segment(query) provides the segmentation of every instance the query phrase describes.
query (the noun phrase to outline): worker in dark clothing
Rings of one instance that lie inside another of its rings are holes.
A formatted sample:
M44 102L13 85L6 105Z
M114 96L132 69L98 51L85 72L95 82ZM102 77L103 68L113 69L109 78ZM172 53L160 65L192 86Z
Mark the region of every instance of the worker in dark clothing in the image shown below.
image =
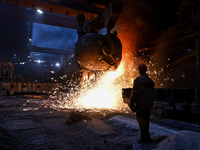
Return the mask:
M140 74L141 75L134 80L134 84L132 94L130 101L130 107L132 111L136 111L136 115L137 119L140 129L141 134L140 135L139 143L147 143L151 142L151 139L149 131L149 120L152 107L153 109L154 93L154 88L155 84L151 78L146 74L147 68L148 67L144 64L140 64L138 68Z

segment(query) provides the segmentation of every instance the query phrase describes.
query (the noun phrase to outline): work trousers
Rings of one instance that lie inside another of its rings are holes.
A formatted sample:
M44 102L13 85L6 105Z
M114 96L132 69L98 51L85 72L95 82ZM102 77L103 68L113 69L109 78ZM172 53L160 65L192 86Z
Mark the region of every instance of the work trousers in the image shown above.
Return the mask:
M147 141L151 140L150 134L149 131L149 122L150 114L151 110L137 110L136 113L137 120L140 128L140 139L145 140L143 141Z

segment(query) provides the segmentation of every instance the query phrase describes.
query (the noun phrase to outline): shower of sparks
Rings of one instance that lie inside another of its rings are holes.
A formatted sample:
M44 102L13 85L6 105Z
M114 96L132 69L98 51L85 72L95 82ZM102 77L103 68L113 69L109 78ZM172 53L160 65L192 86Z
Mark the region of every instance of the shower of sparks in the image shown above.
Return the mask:
M94 84L94 80L87 80L78 84L78 80L70 79L65 79L65 77L62 77L63 81L67 81L60 84L58 88L54 89L54 93L50 96L48 100L44 102L44 106L52 108L58 110L64 109L65 110L70 110L83 111L88 110L93 112L96 111L102 112L104 110L125 112L131 111L130 110L127 105L123 103L122 94L122 88L129 88L133 86L133 81L139 74L137 68L141 63L145 63L148 68L147 74L153 79L158 87L164 87L164 83L158 79L163 74L164 70L161 66L160 70L158 67L160 65L156 62L155 57L159 58L156 52L155 56L148 56L146 60L137 57L138 51L137 48L137 42L140 41L139 35L140 31L147 22L141 20L141 18L138 18L138 14L134 11L133 7L128 2L124 8L120 18L118 19L118 23L113 30L116 30L118 34L117 34L122 44L122 59L117 71L113 71L105 72L102 76L97 78ZM127 20L127 18L136 18L131 20ZM172 82L175 80L173 78Z
M89 78L93 80L87 80L78 84L77 80L71 79L63 77L61 78L66 82L60 83L58 88L54 89L54 93L50 96L48 100L44 102L44 106L52 108L58 110L64 110L68 111L73 110L81 112L81 111L100 112L104 113L104 110L112 111L117 112L131 112L127 105L123 103L122 94L122 88L129 88L133 86L133 81L139 74L137 68L140 63L145 63L149 69L147 72L148 75L155 80L158 78L163 71L163 67L159 70L150 69L155 65L155 63L153 55L149 61L141 60L135 56L136 47L134 46L132 41L136 41L136 36L132 34L132 40L129 39L129 34L123 36L124 32L119 32L119 36L123 44L122 55L122 60L119 67L116 71L106 71L99 77L93 81L94 77ZM163 86L163 83L160 83L160 86ZM68 90L62 90L66 88Z
M103 75L97 82L96 86L90 90L89 90L85 92L81 93L80 97L77 99L78 105L76 106L82 108L82 107L86 108L111 109L118 109L122 106L124 106L121 94L122 86L120 83L116 82L121 73L119 69L115 72L109 72Z
M86 110L97 111L107 110L112 111L128 112L129 110L128 105L123 103L122 94L122 88L124 88L124 82L123 72L124 74L123 66L121 66L115 71L106 72L93 84L92 85L90 81L81 82L81 86L75 86L72 88L67 92L63 92L59 91L59 89L67 85L60 85L60 87L54 90L54 93L50 96L48 101L45 102L45 106L48 107L48 106L55 109L60 110L66 110L64 109L80 111ZM67 82L71 84L73 81L71 82Z

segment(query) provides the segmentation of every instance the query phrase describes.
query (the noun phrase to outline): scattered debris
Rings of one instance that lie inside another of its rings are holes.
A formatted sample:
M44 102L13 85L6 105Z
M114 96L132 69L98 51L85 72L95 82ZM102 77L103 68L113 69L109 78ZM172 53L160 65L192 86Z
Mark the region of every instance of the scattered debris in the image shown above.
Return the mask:
M71 114L70 112L70 115L67 119L65 123L69 124L67 125L73 125L71 124L78 122L83 121L87 122L85 121L89 121L92 119L87 116L85 116L81 114L72 112Z
M92 120L90 122L82 123L82 125L87 127L89 129L101 136L108 135L116 134L116 133L112 128L112 127L105 123L101 120L100 119L92 118Z

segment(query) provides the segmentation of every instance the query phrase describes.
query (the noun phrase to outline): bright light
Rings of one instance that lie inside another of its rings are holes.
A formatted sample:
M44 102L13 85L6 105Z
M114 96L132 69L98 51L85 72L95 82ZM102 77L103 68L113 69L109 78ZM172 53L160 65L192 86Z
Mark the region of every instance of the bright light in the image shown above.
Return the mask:
M44 63L46 61L38 60L34 60L34 62L40 63Z
M118 109L121 107L125 106L121 98L121 93L122 85L117 82L116 82L121 75L121 71L117 71L115 72L109 72L104 75L98 80L98 84L90 90L90 89L82 92L82 93L78 99L77 100L77 107L83 108L87 108L92 109L90 108L105 109Z
M41 14L44 12L38 9L37 12Z
M29 39L29 41L32 41L32 39Z
M95 108L109 108L114 106L115 105L115 101L113 96L112 91L107 88L101 89L100 87L99 89L95 89L88 92L88 94L84 97L80 99L80 104L84 106L84 107Z
M20 65L23 65L27 62L20 62Z
M85 80L82 81L80 89L72 88L71 88L70 92L64 94L62 92L58 95L62 95L64 101L60 101L58 97L55 97L56 98L54 102L56 102L57 103L52 103L52 108L61 109L75 109L79 111L86 110L98 111L105 110L116 111L120 111L127 112L129 109L126 104L123 103L122 94L122 88L124 88L123 80L124 67L119 67L118 70L110 72L106 72L100 77L96 80L95 84L92 84L93 80L93 76L90 76L90 79L83 81Z
M58 63L56 63L56 67L59 67L61 65Z

